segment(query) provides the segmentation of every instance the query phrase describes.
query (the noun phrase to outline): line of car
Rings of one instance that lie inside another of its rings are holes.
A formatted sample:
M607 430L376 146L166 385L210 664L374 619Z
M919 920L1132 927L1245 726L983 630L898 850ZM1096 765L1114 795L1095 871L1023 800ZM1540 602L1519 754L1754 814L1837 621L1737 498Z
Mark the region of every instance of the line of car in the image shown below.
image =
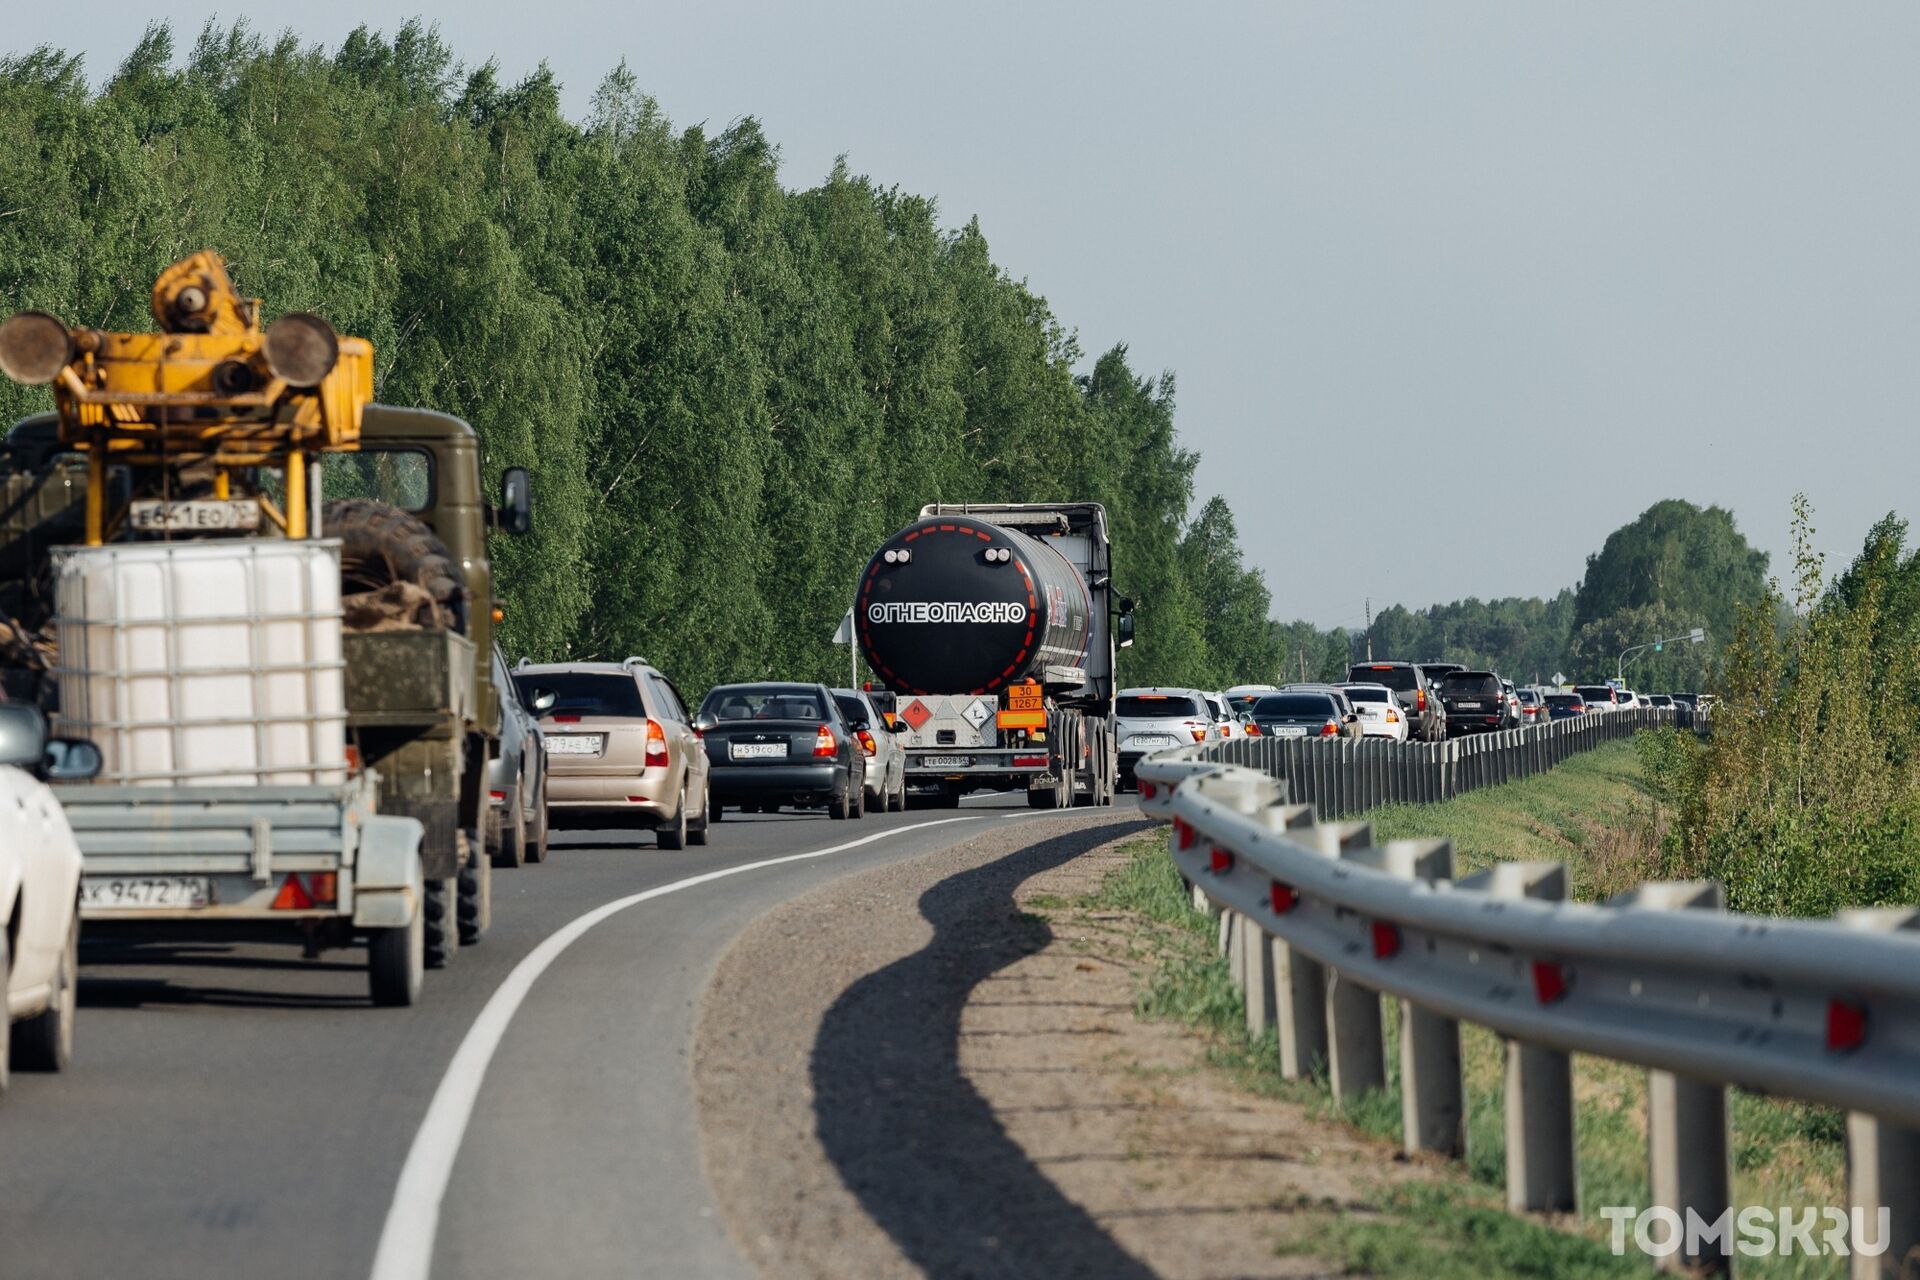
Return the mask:
M1238 685L1221 692L1163 686L1122 689L1116 707L1122 785L1131 786L1138 761L1156 752L1238 736L1375 738L1401 742L1440 742L1451 736L1506 730L1582 715L1640 706L1697 708L1711 703L1711 696L1687 693L1643 695L1612 683L1563 689L1517 685L1497 673L1448 662L1369 661L1350 665L1347 681Z

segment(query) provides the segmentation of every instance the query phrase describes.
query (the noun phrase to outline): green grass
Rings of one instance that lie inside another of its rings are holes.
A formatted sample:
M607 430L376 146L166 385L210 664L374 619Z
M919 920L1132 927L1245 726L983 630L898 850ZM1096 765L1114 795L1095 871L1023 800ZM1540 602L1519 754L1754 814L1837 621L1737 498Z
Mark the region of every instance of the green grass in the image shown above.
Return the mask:
M1601 1205L1648 1203L1644 1072L1609 1060L1575 1057L1577 1144L1581 1192L1581 1234L1572 1236L1504 1213L1503 1046L1490 1031L1462 1026L1462 1054L1467 1103L1468 1155L1459 1180L1384 1192L1378 1213L1343 1219L1314 1209L1297 1247L1355 1270L1383 1276L1582 1277L1646 1273L1640 1259L1617 1259L1605 1250ZM1437 836L1452 839L1461 874L1503 859L1566 860L1575 896L1593 899L1659 875L1659 839L1665 816L1645 783L1631 742L1599 748L1545 775L1435 805L1390 807L1367 814L1377 840ZM1251 1092L1301 1103L1317 1116L1397 1144L1400 1134L1395 1017L1386 1017L1388 1089L1339 1110L1321 1082L1282 1080L1273 1035L1254 1040L1245 1033L1243 1004L1216 949L1216 920L1193 908L1160 833L1131 840L1127 858L1081 907L1132 913L1137 919L1136 947L1152 961L1138 1003L1143 1015L1182 1022L1208 1036L1209 1061ZM1842 1204L1844 1157L1841 1117L1836 1111L1735 1093L1731 1094L1735 1204ZM1764 1280L1813 1280L1844 1275L1844 1259L1794 1256L1742 1259L1742 1274Z

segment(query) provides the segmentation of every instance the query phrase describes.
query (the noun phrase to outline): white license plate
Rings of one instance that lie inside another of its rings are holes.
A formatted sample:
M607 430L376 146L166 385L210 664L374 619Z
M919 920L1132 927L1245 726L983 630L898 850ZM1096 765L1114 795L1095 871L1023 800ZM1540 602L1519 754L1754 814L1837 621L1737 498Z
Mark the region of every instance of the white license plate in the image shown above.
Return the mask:
M1300 726L1279 726L1271 731L1275 736L1284 737L1302 737L1307 736L1307 729Z
M128 527L140 531L252 531L260 529L261 517L258 503L250 499L216 500L171 501L159 500L138 500L130 504L127 516Z
M1132 745L1145 749L1155 749L1176 746L1176 739L1168 735L1137 735L1131 740Z
M730 743L730 757L737 760L742 759L785 758L788 753L788 743Z
M122 876L85 876L82 880L80 905L84 908L125 909L197 908L207 906L210 899L209 881L207 877L126 875Z
M923 759L922 764L929 768L944 768L959 769L968 767L971 762L970 758L957 756L930 756Z
M545 738L546 749L549 755L570 755L579 756L596 755L600 753L602 739L600 735L550 735Z
M1467 710L1476 710L1481 709L1482 705L1480 702L1470 701L1461 701L1454 704L1458 709Z

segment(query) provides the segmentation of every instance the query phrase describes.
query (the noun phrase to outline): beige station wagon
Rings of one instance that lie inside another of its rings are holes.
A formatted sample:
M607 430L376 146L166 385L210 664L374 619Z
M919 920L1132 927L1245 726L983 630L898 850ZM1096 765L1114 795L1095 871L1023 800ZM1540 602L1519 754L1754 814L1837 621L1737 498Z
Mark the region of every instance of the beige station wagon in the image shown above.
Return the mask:
M654 830L663 850L706 844L710 818L707 755L677 690L662 673L638 657L619 663L518 664L512 674L523 701L539 718L548 764L547 798L551 823L575 827L640 827Z

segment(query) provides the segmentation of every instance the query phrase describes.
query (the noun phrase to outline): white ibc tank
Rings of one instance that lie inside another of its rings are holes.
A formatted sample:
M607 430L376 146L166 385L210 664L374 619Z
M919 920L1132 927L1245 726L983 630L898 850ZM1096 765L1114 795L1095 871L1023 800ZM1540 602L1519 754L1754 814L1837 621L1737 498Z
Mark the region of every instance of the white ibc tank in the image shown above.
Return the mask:
M66 548L55 556L61 707L57 732L94 739L105 757L102 781L165 785L338 784L346 778L339 542L332 540L218 540Z

